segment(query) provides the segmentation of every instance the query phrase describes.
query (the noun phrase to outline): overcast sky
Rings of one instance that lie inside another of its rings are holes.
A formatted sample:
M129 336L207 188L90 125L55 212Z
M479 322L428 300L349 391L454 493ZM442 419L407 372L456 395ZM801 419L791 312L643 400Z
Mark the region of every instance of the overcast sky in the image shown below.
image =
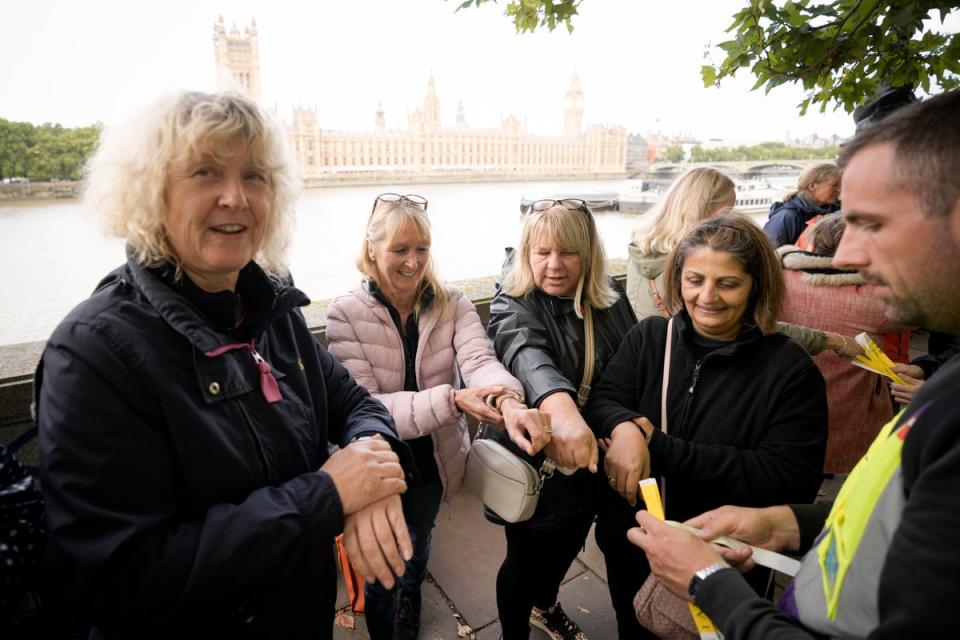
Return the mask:
M574 71L579 72L585 97L584 123L622 124L631 132L689 133L701 138L716 137L754 140L853 133L852 118L841 111L811 112L801 118L796 107L803 95L797 87L781 87L768 94L748 91L754 79L747 72L717 88L703 88L699 73L708 44L723 41L732 16L746 0L584 0L572 36L562 30L520 36L502 12L505 1L455 13L459 0L316 0L309 2L249 0L84 1L70 0L0 0L0 118L38 123L50 121L72 126L117 120L164 91L181 88L215 89L212 28L221 12L229 29L234 22L242 30L255 17L259 29L263 99L287 119L294 104L316 105L324 129L371 131L378 102L383 102L388 128L406 128L406 113L421 104L432 71L445 125L454 124L458 101L462 99L469 127L498 127L502 116L513 114L525 119L530 132L550 135L562 133L563 97ZM709 56L718 63L722 55L714 48Z

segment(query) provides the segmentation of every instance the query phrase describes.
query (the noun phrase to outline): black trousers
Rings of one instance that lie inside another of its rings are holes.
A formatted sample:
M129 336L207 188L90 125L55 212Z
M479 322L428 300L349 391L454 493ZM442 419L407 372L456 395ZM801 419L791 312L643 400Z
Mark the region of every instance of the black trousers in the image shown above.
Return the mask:
M605 491L599 491L600 507L595 532L596 542L603 553L607 573L608 587L617 620L619 640L656 639L655 635L645 629L637 621L633 605L634 598L650 572L649 564L643 551L628 540L626 536L627 530L636 526L635 515L637 510L618 494L606 487Z
M533 528L527 523L505 525L507 553L497 576L497 604L503 640L526 640L530 635L529 618L533 606L543 609L551 607L557 600L560 585L564 576L583 546L593 520L592 514L585 514L581 520L562 528L545 530Z

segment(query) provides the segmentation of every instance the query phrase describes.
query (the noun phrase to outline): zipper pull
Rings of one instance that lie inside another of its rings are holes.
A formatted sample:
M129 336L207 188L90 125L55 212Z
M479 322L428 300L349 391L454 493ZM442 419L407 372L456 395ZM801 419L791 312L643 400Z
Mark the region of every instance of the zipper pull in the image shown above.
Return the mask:
M691 383L688 389L688 394L693 394L698 380L700 371L702 364L702 360L698 360L695 365Z

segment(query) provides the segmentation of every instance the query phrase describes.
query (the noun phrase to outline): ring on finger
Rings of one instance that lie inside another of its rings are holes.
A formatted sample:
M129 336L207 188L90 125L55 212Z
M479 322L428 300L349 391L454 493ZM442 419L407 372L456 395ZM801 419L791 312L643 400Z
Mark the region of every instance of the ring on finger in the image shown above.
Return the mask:
M549 435L553 434L552 433L552 426L550 425L543 425L542 429L544 434Z
M609 475L608 478L609 482L613 487L616 483L616 476L612 475Z

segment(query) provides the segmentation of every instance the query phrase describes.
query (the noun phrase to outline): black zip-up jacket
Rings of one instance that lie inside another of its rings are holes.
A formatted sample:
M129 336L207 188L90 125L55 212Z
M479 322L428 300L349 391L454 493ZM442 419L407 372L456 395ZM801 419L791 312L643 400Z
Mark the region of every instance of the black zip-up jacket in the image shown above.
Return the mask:
M81 620L96 627L94 637L252 637L331 638L336 586L332 541L344 526L341 502L331 477L318 469L327 461L329 444L344 445L363 434L381 433L406 457L409 453L396 437L391 417L311 335L298 308L309 302L303 292L270 278L252 262L239 274L246 317L255 323L238 337L216 331L200 308L157 274L130 261L101 282L94 294L69 314L49 339L38 371L37 388L43 487L53 539L71 564ZM258 353L269 365L283 399L270 403L254 353ZM233 349L213 357L210 352L243 339L257 350Z
M645 415L657 428L650 439L651 476L667 478L666 517L681 521L720 505L765 506L787 502L812 502L820 485L827 433L827 406L824 380L805 350L782 334L764 335L758 328L744 328L733 342L708 353L699 361L693 353L693 327L685 310L675 316L668 399L668 436L659 431L663 363L668 318L647 317L629 332L594 389L583 415L599 437L609 437L615 425Z
M520 297L510 296L500 291L491 304L488 334L493 342L498 357L508 370L523 384L527 402L535 408L550 394L560 392L571 394L575 400L583 376L584 358L584 323L575 313L572 300L554 297L535 288L529 293ZM583 469L571 476L556 474L545 483L531 525L543 528L558 527L595 510L589 472ZM594 384L598 380L629 329L636 323L635 315L621 288L611 281L620 298L609 308L593 311L595 350Z

